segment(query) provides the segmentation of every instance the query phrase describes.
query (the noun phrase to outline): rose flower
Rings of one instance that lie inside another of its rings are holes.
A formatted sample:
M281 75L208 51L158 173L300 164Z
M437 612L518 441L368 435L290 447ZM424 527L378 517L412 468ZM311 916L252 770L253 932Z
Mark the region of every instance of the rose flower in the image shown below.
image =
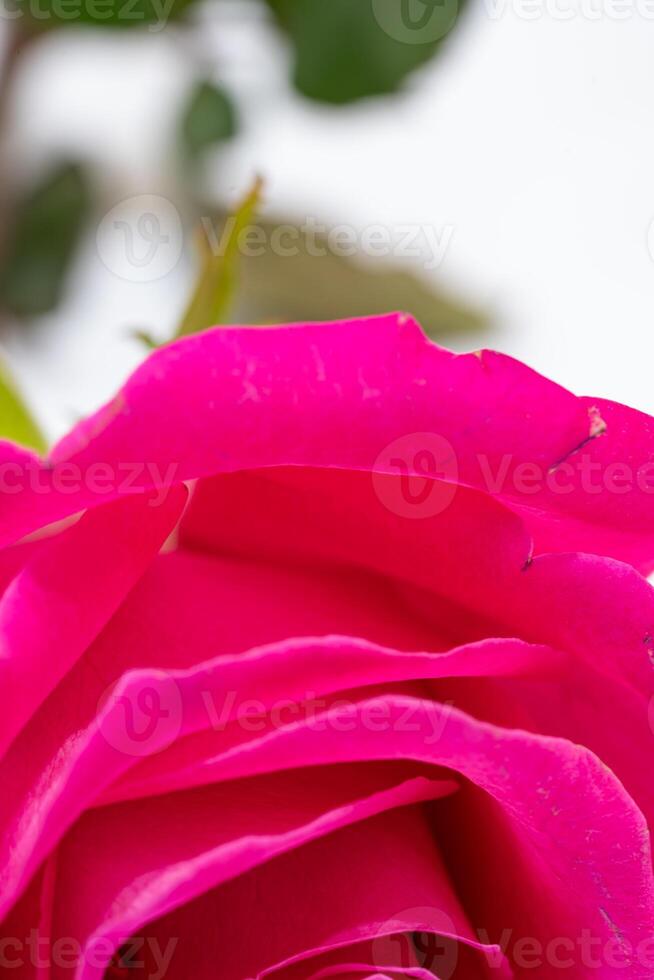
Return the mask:
M644 577L654 566L654 420L604 400L578 398L509 358L489 352L457 356L430 343L409 316L391 315L367 320L263 329L215 329L166 346L148 358L109 405L79 424L43 461L11 443L0 446L0 779L0 974L18 978L252 980L538 977L651 978L654 974L654 885L648 823L654 819L651 718L654 593Z

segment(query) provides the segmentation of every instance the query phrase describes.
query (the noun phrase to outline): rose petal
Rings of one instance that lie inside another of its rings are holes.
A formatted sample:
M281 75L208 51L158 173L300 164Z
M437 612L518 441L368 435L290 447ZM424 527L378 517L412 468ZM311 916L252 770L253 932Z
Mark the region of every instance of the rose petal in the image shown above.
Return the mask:
M56 904L56 934L77 936L86 951L76 980L87 980L102 975L99 950L107 939L117 947L124 937L137 933L145 923L180 907L196 897L276 856L357 822L365 821L366 835L374 832L368 819L387 810L438 797L451 791L453 784L400 775L398 767L333 767L320 771L295 772L112 807L88 813L62 845ZM391 835L389 825L397 831L411 827L414 835L410 850L416 851L419 839L431 858L419 869L404 868L408 878L404 889L427 905L427 896L446 904L446 922L466 933L465 918L449 888L435 849L431 846L426 826L419 819L409 820L409 815L383 822L385 840ZM325 903L312 903L304 936L288 918L284 936L276 936L273 924L268 938L249 951L238 950L237 970L251 969L242 960L258 956L263 968L286 956L287 943L294 942L291 953L308 949L297 942L317 942L311 937L329 916L328 900L342 910L342 931L348 927L347 894L331 894L328 868L324 867L322 879L311 884L315 894L324 889ZM379 901L362 878L358 895L350 882L349 899L353 912L370 914L363 904L366 896L378 913ZM92 858L94 870L92 879L84 872ZM229 975L229 962L221 963L222 976Z
M37 496L29 485L34 482L32 457L25 455L24 492L3 494L0 539L5 543L34 528L106 500L85 477L91 465L109 465L114 475L113 495L120 494L120 467L135 466L130 490L229 471L285 464L371 469L390 443L416 433L432 433L453 445L460 482L495 492L522 514L535 532L538 550L576 549L616 556L649 568L654 558L654 514L650 473L654 442L654 422L646 416L621 406L577 397L507 357L489 352L458 356L430 344L414 321L402 313L368 319L261 330L244 328L211 330L160 349L142 365L112 402L78 426L54 449L49 468L38 470L38 480L53 491ZM64 462L80 467L78 492L65 496L56 491L56 467ZM538 467L536 493L524 489L524 464ZM612 468L617 464L628 468L628 493ZM597 467L599 482L588 488L585 464ZM20 455L9 446L3 458L11 467ZM567 487L552 483L551 470L564 475Z
M0 687L12 695L4 701L0 738L0 753L102 629L156 554L179 518L185 499L184 488L177 488L162 507L152 508L148 497L123 500L89 513L38 553L13 579L0 599Z
M502 922L523 937L536 937L545 945L552 936L563 936L573 943L586 930L604 946L611 943L631 957L624 976L644 978L651 972L636 953L640 943L647 943L651 934L653 899L649 836L641 814L613 776L591 753L565 742L502 730L475 722L451 708L441 709L432 704L419 709L415 701L385 696L373 704L392 706L395 713L385 734L357 724L350 731L346 726L363 708L348 706L333 710L324 730L314 731L315 726L299 724L266 735L216 761L216 779L298 765L306 758L312 765L394 754L451 767L478 785L504 809L510 852L505 854L501 865L520 869L520 888L516 890L513 874L485 889L486 901L492 901ZM580 962L576 976L614 976L610 960L587 972ZM559 969L544 964L541 976L559 976ZM469 833L479 835L480 820L470 820ZM414 723L413 731L405 731L408 716ZM445 722L437 738L432 738L441 720ZM533 902L524 899L533 888Z
M564 741L504 730L475 721L454 708L389 694L374 700L332 708L310 723L297 723L240 744L215 759L215 779L231 780L309 765L315 766L400 758L448 768L463 775L493 799L501 812L507 864L520 867L520 888L516 890L514 876L496 882L492 902L505 924L522 936L532 936L545 944L552 936L565 936L572 942L586 930L601 943L616 942L618 951L632 957L622 975L643 980L650 975L635 954L638 945L649 940L654 913L654 891L648 833L643 817L616 779L590 752ZM150 877L143 897L168 895L181 897L177 878L162 872L154 889ZM590 972L580 963L577 976L612 977L612 968L605 964ZM125 824L134 827L132 833L150 838L152 826L139 818ZM386 712L386 729L381 732L365 720L381 710ZM126 915L136 910L133 888L127 886ZM122 805L129 811L130 807L157 805L155 799ZM131 844L124 849L131 862L138 849ZM558 976L557 971L544 966L541 976ZM479 816L470 824L472 833L479 834ZM113 835L119 847L126 840L122 833ZM498 833L486 823L485 836ZM137 929L139 924L130 918L129 931ZM116 868L119 859L114 852L110 864ZM160 853L168 853L168 838Z
M531 560L531 541L521 520L486 495L461 487L446 510L425 520L410 520L388 509L375 492L368 474L350 471L291 468L256 474L237 474L202 483L182 524L182 544L248 556L253 554L288 561L358 565L429 592L422 599L416 590L405 590L405 596L413 595L416 610L438 622L441 609L432 612L435 594L459 606L459 616L486 617L486 635L515 635L573 653L621 683L628 682L644 695L654 693L650 651L654 649L654 589L628 565L592 555L544 555ZM229 513L229 522L217 519L221 513Z
M82 811L105 794L117 796L160 790L163 780L174 786L204 782L202 767L187 775L186 742L178 741L183 760L176 765L166 756L161 774L155 756L186 732L201 731L214 723L213 711L218 713L220 725L237 716L242 699L261 697L262 711L294 696L299 704L311 689L320 697L360 678L382 682L475 670L507 671L543 668L551 651L511 641L488 641L441 655L401 653L358 641L335 637L327 640L290 641L231 657L220 657L184 671L130 671L104 705L101 699L107 683L102 664L86 656L59 686L0 762L0 775L10 801L0 818L0 909L8 908L40 861ZM129 735L130 705L139 705L141 693L157 693L162 709L161 722L145 740ZM109 791L110 784L152 752L155 763L137 778L138 790L128 781ZM127 646L130 633L117 633L107 648L109 656ZM222 700L227 690L229 711L225 714ZM230 699L229 690L241 696ZM170 751L175 760L177 744ZM174 555L161 560L170 563Z
M184 976L184 966L193 950L193 967L198 980L215 976L217 958L220 962L221 980L251 976L283 980L304 980L308 977L340 975L356 963L390 972L427 980L437 974L445 979L465 974L466 966L477 963L476 977L487 960L499 965L492 975L506 977L506 962L497 948L480 946L450 889L441 856L428 826L427 815L414 807L390 812L336 832L276 858L206 894L138 930L146 948L165 949L171 937L180 937L166 974L173 980ZM435 937L423 951L422 961L432 969L422 970L410 933L420 931ZM155 961L149 956L143 973L151 972Z

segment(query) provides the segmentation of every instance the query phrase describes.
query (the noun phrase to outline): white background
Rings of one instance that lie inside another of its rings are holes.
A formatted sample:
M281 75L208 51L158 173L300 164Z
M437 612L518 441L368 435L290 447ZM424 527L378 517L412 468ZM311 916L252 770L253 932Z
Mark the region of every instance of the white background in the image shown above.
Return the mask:
M107 37L95 32L67 32L35 49L24 65L12 107L16 149L36 166L47 152L68 152L104 162L103 191L112 202L133 194L170 192L171 126L198 70L211 71L239 94L245 135L227 152L213 161L208 184L235 196L258 171L266 176L268 209L354 225L424 223L453 229L445 260L433 276L492 313L493 327L483 342L520 358L578 392L613 397L654 414L654 261L648 248L648 230L654 215L654 22L628 0L612 8L569 6L569 0L522 0L531 20L515 6L521 0L472 0L440 60L413 76L401 99L371 101L344 110L314 106L290 91L284 45L252 9L245 18L227 1L206 12L200 41L153 33ZM59 312L28 331L15 329L3 337L12 362L47 431L54 437L109 396L143 354L127 334L130 327L151 327L163 337L172 331L192 278L192 265L184 256L172 272L155 282L137 283L119 278L102 263L91 235Z

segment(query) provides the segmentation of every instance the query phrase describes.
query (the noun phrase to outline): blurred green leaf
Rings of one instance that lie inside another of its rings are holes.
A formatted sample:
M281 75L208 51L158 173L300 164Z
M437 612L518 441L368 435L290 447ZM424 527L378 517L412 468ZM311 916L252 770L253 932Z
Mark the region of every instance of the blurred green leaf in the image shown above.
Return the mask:
M129 335L143 345L147 350L151 351L156 349L160 346L160 342L154 337L150 331L143 328L138 328L131 330Z
M252 187L232 215L227 218L221 242L210 242L204 232L200 235L203 254L202 267L197 285L177 333L177 337L189 335L218 324L227 322L237 293L241 255L240 242L242 233L250 226L261 199L262 181L257 177Z
M431 59L456 19L458 0L265 0L279 24L290 37L295 51L294 83L303 94L315 100L336 104L343 104L361 98L395 91L408 74Z
M256 230L265 247L244 249L239 268L240 288L230 322L257 323L343 319L402 310L415 316L429 335L439 336L482 331L488 324L487 316L453 296L449 295L412 268L386 258L364 259L336 254L329 247L328 238L311 233L310 241L302 229L287 222L257 222ZM296 234L285 238L293 246L275 250L271 246L276 230L292 228Z
M64 163L49 173L18 205L7 241L4 260L0 269L0 305L19 316L29 316L45 313L57 305L61 296L66 274L90 210L90 195L85 173L78 164Z
M235 109L229 95L221 88L207 81L201 81L195 88L183 115L181 129L182 148L186 157L193 161L200 157L204 151L219 143L230 139L237 134L237 121Z
M46 442L38 427L31 416L10 376L7 367L0 361L0 439L9 440L42 453L47 449Z

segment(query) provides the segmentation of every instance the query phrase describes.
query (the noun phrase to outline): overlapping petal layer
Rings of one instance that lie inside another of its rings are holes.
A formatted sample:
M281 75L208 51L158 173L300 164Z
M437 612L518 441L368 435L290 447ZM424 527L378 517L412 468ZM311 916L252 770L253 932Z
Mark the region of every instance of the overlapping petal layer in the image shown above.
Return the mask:
M525 941L540 948L539 978L559 978L563 953L575 978L612 977L645 980L653 974L654 886L648 829L654 817L650 771L654 592L639 573L654 561L653 474L654 422L624 407L577 397L495 353L456 356L429 344L409 317L393 316L339 324L211 331L153 354L110 405L77 427L45 462L6 444L0 468L0 538L5 545L37 530L36 539L0 550L0 678L4 699L1 727L0 910L2 937L74 937L82 946L75 980L99 979L130 935L141 934L150 968L173 936L180 946L166 968L169 980L215 976L217 950L224 980L330 977L441 980L535 975L522 954ZM53 961L38 969L24 958L16 977L65 980L71 969ZM43 534L46 524L86 510L80 521ZM182 482L198 479L188 507Z
M458 356L429 343L415 322L402 313L384 317L262 330L243 328L213 330L160 349L140 367L113 401L80 425L55 448L47 464L4 444L0 538L4 543L62 516L104 502L112 496L222 472L284 464L370 469L386 466L384 454L390 444L419 432L435 435L453 448L454 460L444 460L450 479L497 494L528 521L539 551L581 550L625 559L650 569L654 558L654 424L650 418L620 405L577 397L511 359L491 352ZM405 462L410 471L415 461L411 452Z

